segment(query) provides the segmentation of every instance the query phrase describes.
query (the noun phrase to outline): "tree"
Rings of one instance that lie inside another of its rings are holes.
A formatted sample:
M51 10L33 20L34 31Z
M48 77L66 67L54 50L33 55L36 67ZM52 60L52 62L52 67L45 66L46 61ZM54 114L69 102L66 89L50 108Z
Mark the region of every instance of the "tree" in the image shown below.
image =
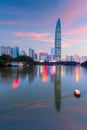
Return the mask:
M2 60L0 60L0 67L1 67L5 66L5 62Z

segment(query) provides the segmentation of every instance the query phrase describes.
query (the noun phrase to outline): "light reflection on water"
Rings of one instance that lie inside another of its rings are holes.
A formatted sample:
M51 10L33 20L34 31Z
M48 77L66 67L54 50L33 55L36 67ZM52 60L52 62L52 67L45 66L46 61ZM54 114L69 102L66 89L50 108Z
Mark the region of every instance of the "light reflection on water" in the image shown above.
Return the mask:
M42 130L46 129L51 130L55 130L59 129L66 130L64 129L71 130L77 130L75 129L83 130L81 129L86 130L87 126L86 120L87 116L87 69L79 66L76 67L72 66L34 66L36 67L27 68L29 67L23 68L4 68L0 69L0 123L3 125L0 125L0 129L4 130L8 130L10 129L15 130L19 129L24 130L32 129L30 130L37 130L35 129ZM81 96L79 99L75 97L73 93L75 89L79 89L81 92Z

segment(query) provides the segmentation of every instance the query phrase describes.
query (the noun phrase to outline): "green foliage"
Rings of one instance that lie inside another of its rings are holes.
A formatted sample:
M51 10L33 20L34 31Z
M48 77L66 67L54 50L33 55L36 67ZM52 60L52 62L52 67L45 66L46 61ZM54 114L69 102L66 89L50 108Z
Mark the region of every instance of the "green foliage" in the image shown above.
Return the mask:
M8 55L4 54L1 56L0 55L0 60L2 60L6 63L11 61L12 58Z
M27 64L31 64L30 65L34 64L34 62L33 58L32 58L28 56L18 56L17 58L11 59L13 58L8 55L4 54L1 56L0 57L0 66L5 66L9 65L10 61L24 62Z
M20 62L18 61L25 62L26 62L30 64L30 63L34 63L33 58L32 58L28 56L19 56L13 60L16 60L14 61Z
M0 67L1 67L5 66L5 62L2 60L0 60Z
M80 64L84 67L87 67L87 61L86 61Z

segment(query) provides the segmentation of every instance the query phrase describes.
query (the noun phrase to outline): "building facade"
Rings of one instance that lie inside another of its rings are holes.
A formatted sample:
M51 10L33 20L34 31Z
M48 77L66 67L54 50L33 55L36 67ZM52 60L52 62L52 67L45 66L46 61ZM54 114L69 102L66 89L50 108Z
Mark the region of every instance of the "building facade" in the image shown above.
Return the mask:
M55 34L55 52L56 62L61 61L61 22L59 17L56 25Z
M39 55L39 61L41 62L48 61L48 53L46 52L40 52Z
M0 46L0 56L4 54L8 55L12 57L13 57L13 48L9 47Z
M25 51L21 51L20 54L20 56L26 56L27 55Z
M15 58L19 56L19 48L18 47L14 47L13 50L13 58Z
M35 51L31 48L29 48L29 56L33 58L34 60Z
M55 48L53 46L51 49L51 62L54 62L55 60Z

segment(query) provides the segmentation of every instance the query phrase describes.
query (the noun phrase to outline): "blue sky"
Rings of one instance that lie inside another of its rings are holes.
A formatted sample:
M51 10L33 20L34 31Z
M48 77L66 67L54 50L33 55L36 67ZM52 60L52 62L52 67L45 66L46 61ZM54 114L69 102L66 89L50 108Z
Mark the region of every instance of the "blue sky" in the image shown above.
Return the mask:
M28 51L29 47L30 47L36 50L36 52L45 51L49 53L50 53L50 48L54 46L55 29L57 20L60 16L61 21L62 33L62 57L65 57L66 54L70 55L79 54L80 56L85 55L87 55L87 28L87 9L86 4L87 6L87 0L1 0L0 3L0 45L13 47L15 46L19 46L20 50L25 50L28 54Z

